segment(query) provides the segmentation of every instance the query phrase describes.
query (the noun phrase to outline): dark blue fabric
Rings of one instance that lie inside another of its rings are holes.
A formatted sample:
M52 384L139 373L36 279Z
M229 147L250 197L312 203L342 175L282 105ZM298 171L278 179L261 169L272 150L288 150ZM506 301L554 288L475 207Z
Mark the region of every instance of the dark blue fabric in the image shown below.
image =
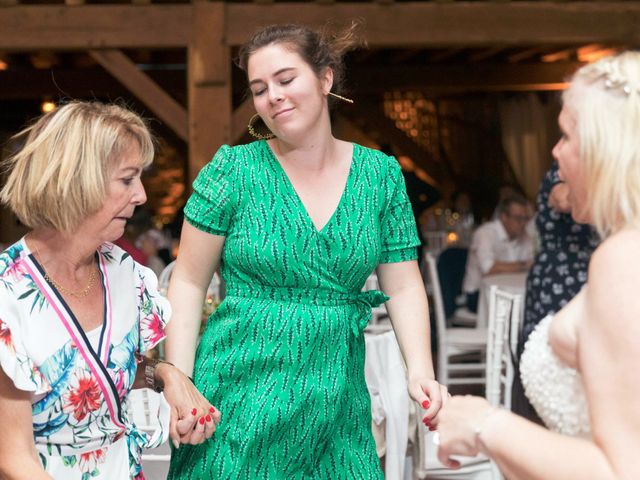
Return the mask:
M517 352L518 363L528 337L543 318L558 311L576 295L587 280L588 264L592 253L599 243L596 232L589 226L575 223L570 214L555 211L549 204L549 197L554 186L561 181L558 174L559 168L557 162L554 162L542 181L537 199L537 210L536 225L540 241L540 249L529 272L527 279L523 326L520 333ZM519 373L515 372L512 390L512 411L532 421L543 424L526 397Z
M445 314L447 319L451 317L456 309L456 297L461 294L467 259L468 249L457 247L451 247L442 251L439 256L437 262L437 268L442 292Z

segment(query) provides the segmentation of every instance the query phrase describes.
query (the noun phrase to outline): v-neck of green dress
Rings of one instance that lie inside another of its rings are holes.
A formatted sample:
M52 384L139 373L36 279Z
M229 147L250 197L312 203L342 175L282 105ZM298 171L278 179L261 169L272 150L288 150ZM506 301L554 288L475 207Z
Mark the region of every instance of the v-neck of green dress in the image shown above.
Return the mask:
M295 203L297 208L303 213L314 232L318 234L326 233L344 203L352 184L354 173L354 166L357 156L356 150L358 145L351 142L352 148L351 160L347 177L338 203L331 215L324 225L320 228L317 227L308 210L276 155L271 148L266 140L262 140L263 145L267 152L267 156L282 179Z

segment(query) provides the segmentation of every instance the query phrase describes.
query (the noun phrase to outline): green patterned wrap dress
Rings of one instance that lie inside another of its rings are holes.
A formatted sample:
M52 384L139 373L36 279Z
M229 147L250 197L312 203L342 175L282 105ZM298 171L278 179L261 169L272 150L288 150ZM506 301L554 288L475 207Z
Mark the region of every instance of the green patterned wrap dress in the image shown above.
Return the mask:
M222 420L213 438L198 446L184 445L173 451L169 479L382 479L371 430L370 400L364 377L365 348L363 331L371 315L371 307L388 299L380 291L361 292L364 282L378 264L414 260L419 239L398 161L378 151L355 145L348 180L336 211L326 225L318 232L279 162L264 140L236 147L222 146L194 181L194 191L185 208L186 221L202 231L226 237L220 269L227 286L226 297L208 321L195 356L194 382L203 395L222 412Z

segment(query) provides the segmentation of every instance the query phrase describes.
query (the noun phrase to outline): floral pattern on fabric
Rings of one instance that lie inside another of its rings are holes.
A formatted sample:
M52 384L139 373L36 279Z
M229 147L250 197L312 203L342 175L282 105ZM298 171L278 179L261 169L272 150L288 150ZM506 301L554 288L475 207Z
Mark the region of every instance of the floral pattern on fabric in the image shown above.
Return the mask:
M140 467L140 449L148 445L149 435L138 432L128 419L126 398L134 382L137 366L135 355L150 349L164 338L164 329L170 310L168 303L157 291L157 280L151 271L135 263L129 255L111 244L102 245L96 257L99 261L105 301L104 321L101 332L99 349L92 347L63 298L44 278L43 271L22 239L0 254L0 366L19 389L31 392L34 439L42 465L54 479L75 480L120 480L124 478L143 478Z

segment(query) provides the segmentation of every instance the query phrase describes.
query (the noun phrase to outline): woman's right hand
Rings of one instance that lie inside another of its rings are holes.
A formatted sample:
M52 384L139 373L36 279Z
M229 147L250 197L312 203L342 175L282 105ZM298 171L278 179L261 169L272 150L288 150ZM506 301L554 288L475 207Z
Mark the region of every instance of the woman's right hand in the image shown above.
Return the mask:
M178 448L180 444L200 444L213 435L221 419L221 412L210 404L206 399L196 388L188 377L177 368L167 363L158 363L156 375L164 382L164 395L171 408L170 431L170 436L175 447Z

